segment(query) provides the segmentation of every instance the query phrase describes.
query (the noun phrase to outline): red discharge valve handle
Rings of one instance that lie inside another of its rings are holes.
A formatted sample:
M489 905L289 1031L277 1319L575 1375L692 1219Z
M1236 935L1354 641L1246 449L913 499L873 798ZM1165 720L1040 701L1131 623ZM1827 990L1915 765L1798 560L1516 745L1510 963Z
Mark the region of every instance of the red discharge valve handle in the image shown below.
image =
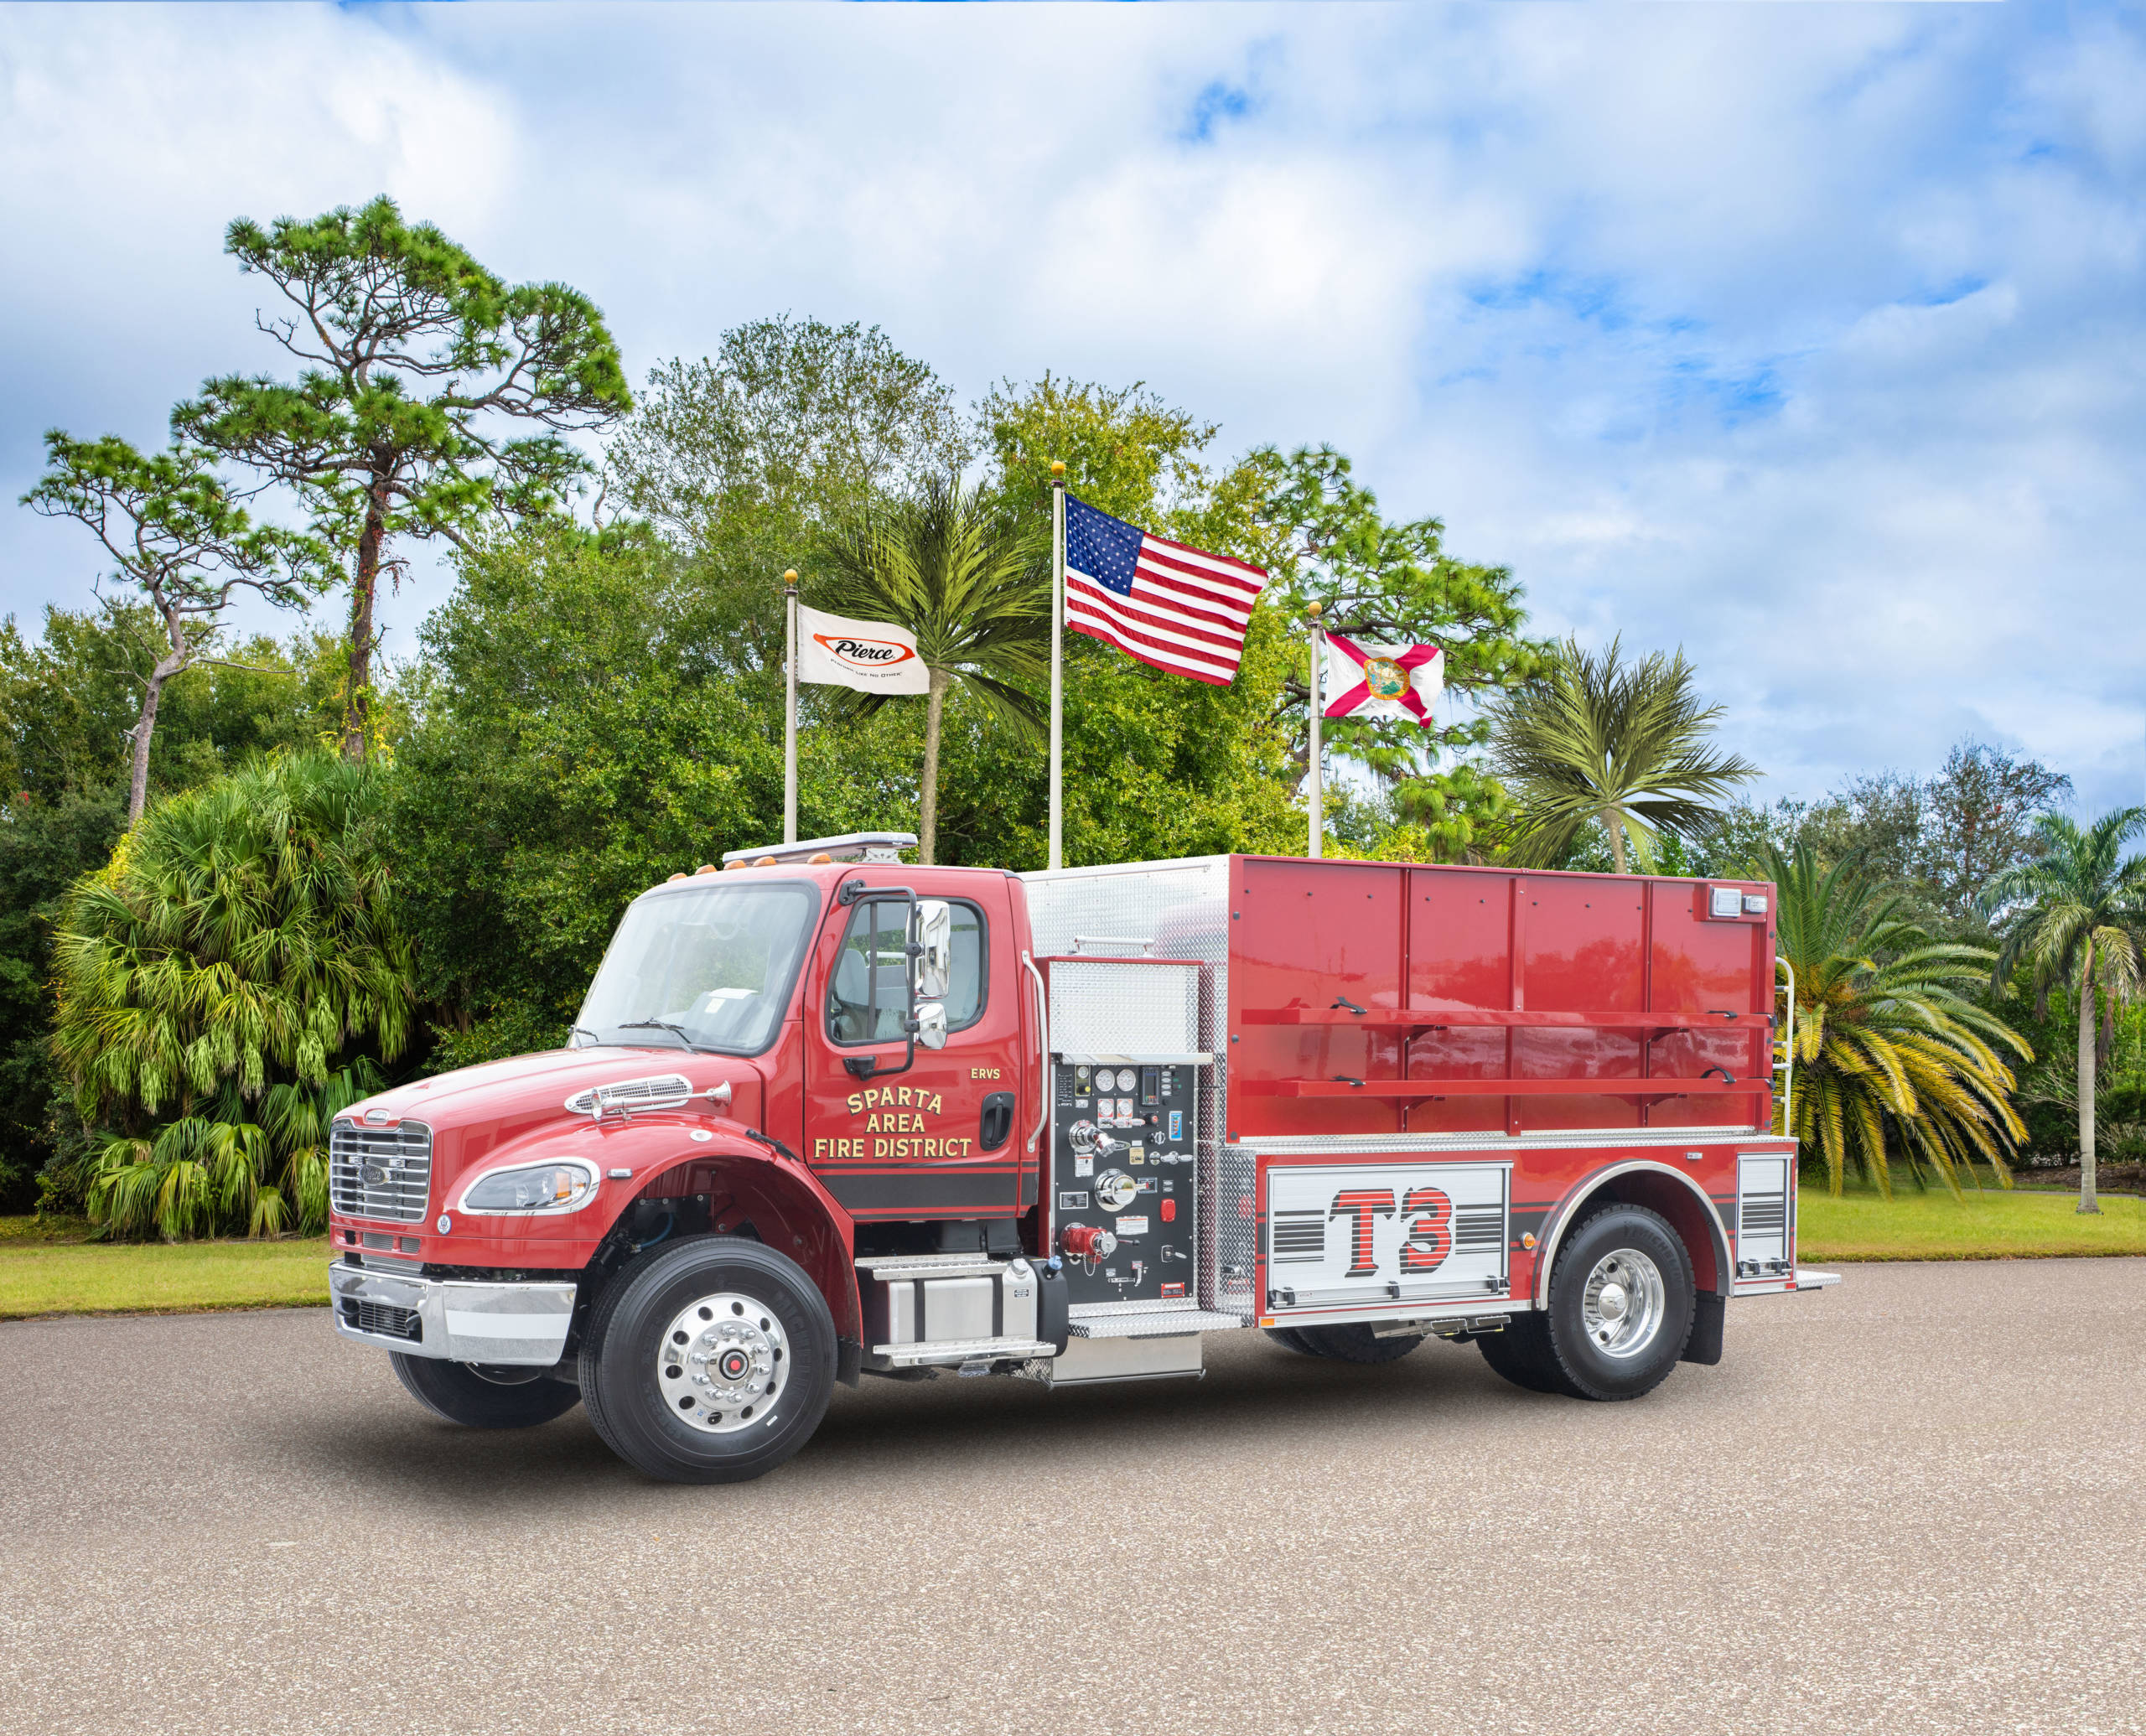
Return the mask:
M1060 1235L1063 1251L1074 1257L1082 1259L1107 1258L1115 1251L1117 1238L1112 1231L1092 1226L1076 1225L1066 1227Z

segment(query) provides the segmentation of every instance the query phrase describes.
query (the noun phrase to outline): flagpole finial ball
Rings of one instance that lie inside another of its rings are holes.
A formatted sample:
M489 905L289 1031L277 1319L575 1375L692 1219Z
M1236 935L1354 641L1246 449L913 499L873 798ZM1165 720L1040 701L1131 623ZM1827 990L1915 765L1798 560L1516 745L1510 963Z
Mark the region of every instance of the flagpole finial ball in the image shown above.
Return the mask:
M794 588L799 578L798 573L794 568L785 571L783 577L785 585Z
M1313 600L1308 605L1308 615L1316 624L1322 613L1322 604L1317 600Z
M1053 460L1050 465L1050 472L1055 479L1064 477L1066 467L1063 460Z

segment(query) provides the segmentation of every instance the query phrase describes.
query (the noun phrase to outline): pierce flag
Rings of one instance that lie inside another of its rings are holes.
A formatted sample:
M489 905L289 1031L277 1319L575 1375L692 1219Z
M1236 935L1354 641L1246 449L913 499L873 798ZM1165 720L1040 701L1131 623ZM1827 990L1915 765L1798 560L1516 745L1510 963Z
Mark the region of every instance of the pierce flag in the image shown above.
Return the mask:
M868 692L902 695L924 694L929 691L929 671L919 656L914 635L894 624L849 619L798 605L798 680Z
M1330 630L1324 635L1335 665L1329 678L1330 688L1341 688L1323 708L1325 717L1412 722L1429 728L1433 707L1443 688L1444 656L1439 647L1426 645L1393 645L1357 641ZM1345 688L1352 664L1357 680Z

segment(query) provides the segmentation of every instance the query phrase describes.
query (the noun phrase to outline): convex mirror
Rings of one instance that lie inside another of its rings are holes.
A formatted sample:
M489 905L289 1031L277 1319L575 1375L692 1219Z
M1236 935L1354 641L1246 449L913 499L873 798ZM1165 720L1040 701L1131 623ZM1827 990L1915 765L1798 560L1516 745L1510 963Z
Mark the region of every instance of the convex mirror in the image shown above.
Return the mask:
M920 1003L916 1009L916 1023L915 1042L927 1049L936 1050L945 1048L949 1031L944 1003L935 1001Z

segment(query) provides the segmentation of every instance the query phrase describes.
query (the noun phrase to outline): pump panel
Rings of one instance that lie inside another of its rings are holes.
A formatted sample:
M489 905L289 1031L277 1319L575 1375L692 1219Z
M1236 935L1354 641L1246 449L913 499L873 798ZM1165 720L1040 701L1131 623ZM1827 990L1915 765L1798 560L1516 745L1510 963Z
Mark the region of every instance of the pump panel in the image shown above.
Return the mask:
M1185 1059L1102 1055L1055 1057L1051 1176L1054 1250L1065 1260L1069 1304L1192 1302L1196 1297L1199 1199L1196 1114L1200 1064Z

